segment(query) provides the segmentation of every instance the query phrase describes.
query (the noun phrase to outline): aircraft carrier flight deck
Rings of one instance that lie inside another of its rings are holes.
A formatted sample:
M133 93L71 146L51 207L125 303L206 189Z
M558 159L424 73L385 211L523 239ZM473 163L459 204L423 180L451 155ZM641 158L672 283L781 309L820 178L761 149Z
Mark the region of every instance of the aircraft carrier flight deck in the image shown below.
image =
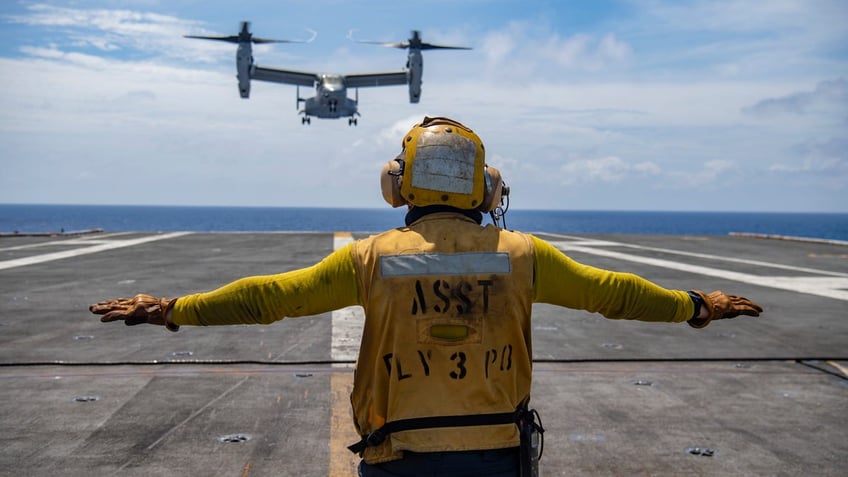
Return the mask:
M369 234L343 231L335 233L96 233L76 236L0 237L0 476L354 476L358 459L345 448L358 439L351 422L349 398L363 317L359 306L310 317L283 320L269 326L185 327L173 334L158 326L103 323L86 308L95 301L140 293L169 297L210 290L243 276L272 274L312 265L336 248ZM845 476L848 455L848 245L735 236L573 235L538 233L574 259L597 267L636 273L668 288L719 290L748 297L765 308L763 316L718 321L699 331L686 325L612 321L590 313L544 305L533 306L534 379L531 405L539 411L545 428L542 473L547 476Z

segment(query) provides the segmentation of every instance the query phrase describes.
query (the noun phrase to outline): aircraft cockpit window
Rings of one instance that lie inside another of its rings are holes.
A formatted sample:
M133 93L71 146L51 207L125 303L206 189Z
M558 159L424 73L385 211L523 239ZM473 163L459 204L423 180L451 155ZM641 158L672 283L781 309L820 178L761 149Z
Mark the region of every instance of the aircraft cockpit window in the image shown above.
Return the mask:
M328 89L333 91L340 90L344 87L344 85L341 77L326 77L324 82L324 86Z

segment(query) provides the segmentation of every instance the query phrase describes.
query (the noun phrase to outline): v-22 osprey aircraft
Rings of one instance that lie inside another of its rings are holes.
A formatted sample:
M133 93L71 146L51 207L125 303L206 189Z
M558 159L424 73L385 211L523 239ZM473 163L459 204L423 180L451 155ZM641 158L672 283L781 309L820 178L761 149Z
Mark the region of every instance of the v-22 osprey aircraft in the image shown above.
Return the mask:
M250 22L242 21L238 35L214 36L184 35L189 38L224 41L238 44L236 62L239 92L242 98L249 98L251 80L256 80L297 85L296 105L299 109L301 102L304 107L298 111L303 115L301 124L310 124L312 116L324 119L335 119L347 117L349 125L357 125L358 107L358 88L409 84L409 103L418 103L420 98L423 67L422 51L432 49L448 49L467 50L472 48L464 47L434 45L422 42L419 31L412 31L412 37L405 42L385 42L359 41L361 42L408 50L408 59L406 69L400 71L341 75L317 73L265 67L255 65L252 53L252 44L309 42L313 40L277 40L254 37L250 30ZM316 95L309 98L300 98L299 86L315 87ZM355 88L356 96L352 99L347 96L347 88Z

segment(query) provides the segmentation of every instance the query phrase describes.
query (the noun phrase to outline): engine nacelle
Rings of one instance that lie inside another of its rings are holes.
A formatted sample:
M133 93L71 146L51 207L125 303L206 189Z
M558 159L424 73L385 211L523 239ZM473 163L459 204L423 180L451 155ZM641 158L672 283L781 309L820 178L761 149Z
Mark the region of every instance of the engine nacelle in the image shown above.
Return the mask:
M239 91L241 98L249 98L250 90L250 82L253 65L252 48L250 42L240 42L236 54L237 74Z
M409 97L410 103L418 103L420 99L423 70L423 60L421 52L419 49L410 48L408 56L407 68L409 91Z

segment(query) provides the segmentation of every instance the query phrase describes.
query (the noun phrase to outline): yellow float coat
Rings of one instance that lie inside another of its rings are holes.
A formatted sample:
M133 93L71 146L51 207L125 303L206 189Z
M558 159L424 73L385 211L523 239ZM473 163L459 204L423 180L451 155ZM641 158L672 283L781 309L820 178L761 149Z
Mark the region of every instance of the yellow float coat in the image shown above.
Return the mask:
M366 319L351 399L357 431L364 436L391 421L408 418L510 412L530 397L532 353L530 316L532 303L546 303L601 313L607 318L680 323L693 317L693 303L685 291L666 289L632 274L607 271L576 263L549 243L532 235L479 225L461 214L437 213L424 216L410 226L395 229L355 242L338 250L314 266L275 275L243 278L213 291L178 298L172 311L172 320L179 325L269 324L284 318L319 314L353 305L364 306ZM364 456L369 464L400 458L403 450L422 452L502 448L518 446L516 425L400 431L379 446L366 449Z

